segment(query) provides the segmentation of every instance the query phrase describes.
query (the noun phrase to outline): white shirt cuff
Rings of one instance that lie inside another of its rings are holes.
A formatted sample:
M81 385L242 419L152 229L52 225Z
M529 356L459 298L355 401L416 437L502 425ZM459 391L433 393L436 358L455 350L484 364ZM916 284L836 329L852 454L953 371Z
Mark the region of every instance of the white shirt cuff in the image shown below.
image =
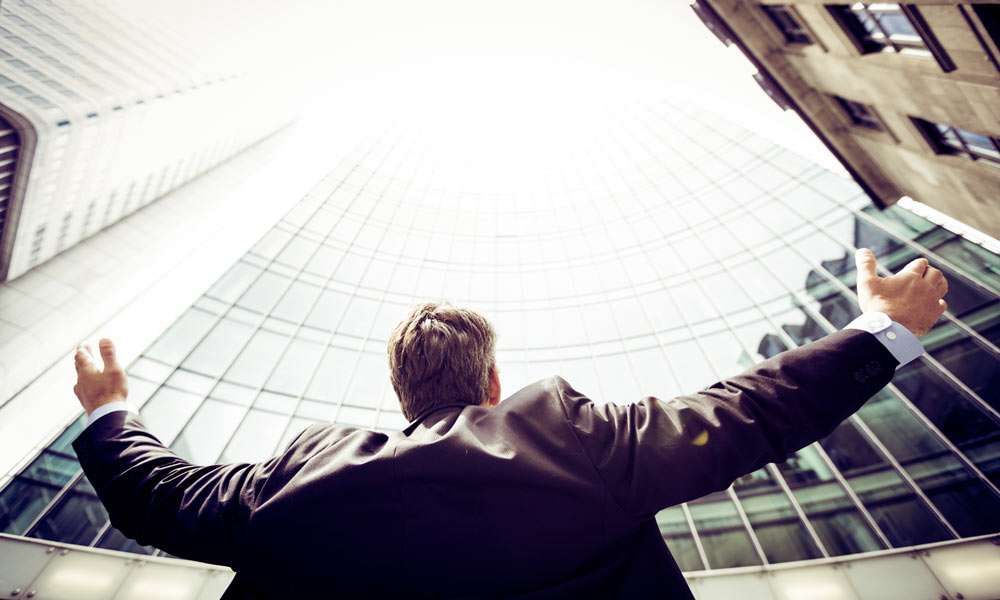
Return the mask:
M880 312L872 312L863 314L843 328L866 331L875 335L876 339L886 347L899 363L897 370L921 356L925 351L919 339L911 332L903 326L891 320L889 316Z
M88 427L102 417L115 412L126 411L130 411L131 409L126 400L118 400L102 405L95 409L88 415L87 426Z

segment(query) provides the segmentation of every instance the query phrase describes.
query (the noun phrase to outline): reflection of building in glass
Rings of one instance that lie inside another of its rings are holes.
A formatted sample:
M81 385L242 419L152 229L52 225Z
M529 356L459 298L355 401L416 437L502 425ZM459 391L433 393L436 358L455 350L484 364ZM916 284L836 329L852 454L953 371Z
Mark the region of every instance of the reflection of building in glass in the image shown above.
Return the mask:
M1000 310L998 256L899 207L877 212L857 186L724 120L680 104L664 102L632 106L604 131L567 151L560 166L527 186L471 190L454 186L426 133L392 132L360 148L335 168L130 365L131 395L149 427L180 454L200 463L268 458L308 423L320 421L393 430L404 424L388 379L385 343L392 326L418 301L441 298L482 309L497 326L500 373L506 393L555 372L598 401L627 402L647 394L670 397L742 371L749 363L821 337L856 316L851 252L858 243L875 248L884 266L894 270L919 253L949 274L951 310L927 338L929 353L823 441L737 481L732 487L657 515L664 536L684 570L716 569L833 556L1000 532L997 377ZM0 528L7 533L148 553L113 530L68 447L83 422L78 418L0 492Z
M0 10L0 157L0 280L17 276L163 195L287 123L292 117L294 90L276 79L261 85L259 63L247 32L257 35L266 13L245 4L224 13L225 19L205 18L207 26L180 26L188 17L163 8L149 9L150 3L78 3L46 0L42 2L6 2ZM22 139L17 157L10 150L10 128ZM240 45L240 53L217 43L220 38ZM222 2L216 8L202 7L198 11L224 9Z
M1000 5L972 0L947 0L925 3L783 1L779 3L754 0L694 0L692 6L710 30L726 44L734 43L760 70L755 78L783 108L794 108L856 178L879 207L893 204L906 194L994 237L1000 236L1000 203L996 202L1000 181L1000 117L996 109L1000 92Z

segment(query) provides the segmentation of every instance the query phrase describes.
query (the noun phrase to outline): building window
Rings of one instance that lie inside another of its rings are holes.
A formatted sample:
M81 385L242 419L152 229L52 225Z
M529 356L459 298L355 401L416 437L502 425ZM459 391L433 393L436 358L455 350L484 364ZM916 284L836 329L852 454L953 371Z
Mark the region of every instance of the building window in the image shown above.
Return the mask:
M800 22L793 12L791 7L786 5L763 5L762 8L774 24L782 33L788 43L811 44L812 40L804 26Z
M971 7L974 17L960 7L964 15L987 55L996 69L1000 72L1000 4L972 4Z
M949 125L913 118L915 122L936 152L942 154L958 154L965 155L975 160L982 159L996 165L1000 165L1000 138L977 133Z
M986 32L996 46L1000 47L1000 5L996 4L973 4L972 9L982 24Z
M953 71L955 67L920 14L914 7L895 3L874 3L856 2L851 4L832 5L827 8L846 31L861 53L894 52L930 56L934 57L944 71Z
M868 105L843 98L839 96L832 96L841 108L852 124L863 127L875 130L883 130L882 123L872 108Z

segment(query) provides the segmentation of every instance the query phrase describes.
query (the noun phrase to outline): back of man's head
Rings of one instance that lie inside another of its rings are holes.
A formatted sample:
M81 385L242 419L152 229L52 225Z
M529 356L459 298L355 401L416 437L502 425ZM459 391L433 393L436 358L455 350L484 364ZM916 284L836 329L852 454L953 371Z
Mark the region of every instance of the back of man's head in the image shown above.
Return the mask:
M495 368L495 332L485 317L473 311L444 304L427 303L418 306L394 330L388 342L388 353L392 384L399 398L403 414L409 420L436 406L459 403L473 405L483 404L490 396L491 371Z

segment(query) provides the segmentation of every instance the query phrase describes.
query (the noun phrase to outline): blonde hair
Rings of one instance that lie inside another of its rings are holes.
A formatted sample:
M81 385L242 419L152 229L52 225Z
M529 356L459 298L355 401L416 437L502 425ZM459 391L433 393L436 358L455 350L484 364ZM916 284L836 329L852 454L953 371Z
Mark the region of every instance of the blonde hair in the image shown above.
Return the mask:
M437 406L458 403L473 405L482 404L489 396L490 372L495 366L495 332L485 317L472 310L454 307L445 303L426 303L418 306L394 330L388 342L388 355L392 384L398 396L403 414L409 421Z

